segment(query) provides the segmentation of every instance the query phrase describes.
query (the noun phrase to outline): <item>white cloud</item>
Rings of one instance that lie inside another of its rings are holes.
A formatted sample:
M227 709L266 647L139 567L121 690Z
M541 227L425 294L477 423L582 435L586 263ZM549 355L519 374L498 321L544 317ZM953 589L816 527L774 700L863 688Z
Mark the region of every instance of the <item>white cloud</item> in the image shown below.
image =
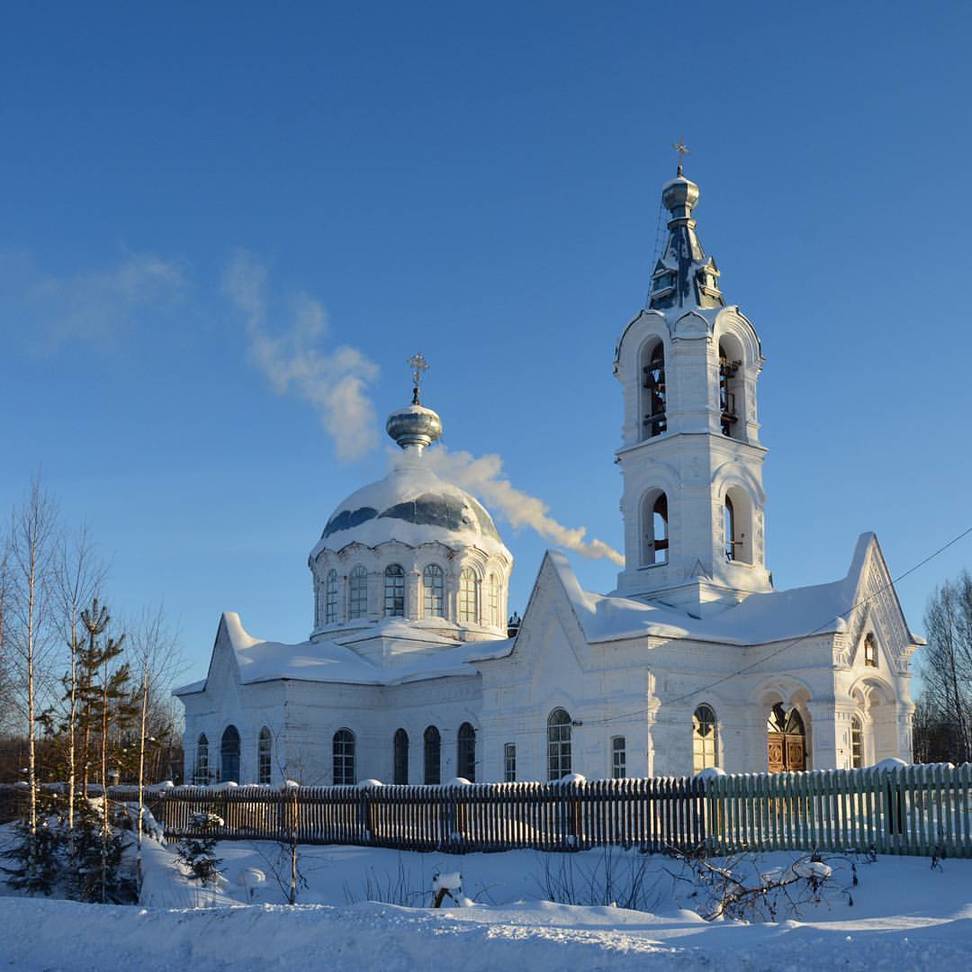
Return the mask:
M5 295L0 302L0 316L39 349L50 351L71 342L91 343L104 346L112 344L120 334L131 327L139 314L171 303L184 290L186 282L182 268L176 263L148 253L130 253L115 265L61 276L42 272L28 256L5 253L0 255L0 291Z
M379 367L357 349L343 344L327 352L321 347L328 331L326 313L320 302L305 293L294 294L289 301L289 327L283 332L271 331L268 326L269 306L267 269L251 254L241 251L232 259L223 275L223 292L244 318L251 359L279 395L294 393L314 408L340 459L353 460L370 451L378 443L377 416L367 388L378 376Z
M502 458L494 453L477 458L465 451L451 452L441 444L425 452L425 459L442 477L456 483L476 496L489 508L501 512L513 527L528 526L541 536L557 545L590 558L607 558L619 566L624 564L623 555L606 543L598 539L585 539L587 532L586 527L568 528L549 515L549 507L545 502L514 487L502 474Z

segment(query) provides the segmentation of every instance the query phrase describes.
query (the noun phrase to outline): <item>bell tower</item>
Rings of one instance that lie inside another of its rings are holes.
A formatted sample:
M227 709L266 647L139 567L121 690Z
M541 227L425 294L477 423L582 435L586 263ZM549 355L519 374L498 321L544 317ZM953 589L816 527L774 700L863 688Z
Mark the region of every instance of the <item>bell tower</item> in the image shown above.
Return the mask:
M681 162L675 178L662 187L662 204L669 212L667 245L653 269L647 305L623 330L615 352L614 372L622 386L624 402L622 444L615 454L624 479L621 506L624 521L625 566L618 579L618 593L677 606L694 615L710 614L755 593L773 589L764 558L764 506L762 465L766 450L760 443L756 403L757 381L763 362L758 334L737 306L725 304L717 262L706 255L697 236L694 212L700 196L699 186L684 176Z

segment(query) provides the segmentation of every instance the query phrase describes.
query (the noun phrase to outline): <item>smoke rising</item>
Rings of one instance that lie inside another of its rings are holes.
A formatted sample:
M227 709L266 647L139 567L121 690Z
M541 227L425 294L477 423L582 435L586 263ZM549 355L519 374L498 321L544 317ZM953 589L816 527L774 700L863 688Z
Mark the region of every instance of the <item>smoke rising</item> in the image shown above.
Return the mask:
M622 567L624 563L623 555L606 543L598 539L585 540L586 527L566 528L549 515L549 507L545 502L514 487L502 474L502 458L494 453L477 458L465 451L451 452L440 444L426 452L425 460L438 474L462 487L479 498L488 507L501 512L513 527L528 526L541 536L560 546L590 558L606 558Z
M304 293L292 294L288 301L290 325L283 333L273 333L268 327L269 306L267 269L251 254L241 251L231 261L223 274L223 292L244 318L250 359L265 376L277 394L295 394L313 407L334 446L337 457L344 462L359 458L377 445L378 433L375 409L369 394L369 385L378 377L379 367L357 349L344 344L326 352L320 346L328 331L326 312L319 301Z

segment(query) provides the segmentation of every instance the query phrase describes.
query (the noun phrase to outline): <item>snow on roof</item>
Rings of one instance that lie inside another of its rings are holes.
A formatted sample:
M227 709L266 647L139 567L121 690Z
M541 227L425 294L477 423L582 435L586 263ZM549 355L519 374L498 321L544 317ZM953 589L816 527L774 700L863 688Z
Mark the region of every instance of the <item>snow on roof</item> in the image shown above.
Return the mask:
M437 541L451 547L477 546L488 554L500 554L508 560L512 559L500 536L488 511L470 494L438 476L419 455L403 454L396 458L388 475L383 479L363 487L341 502L328 520L321 538L310 553L312 560L325 548L339 550L356 541L370 547L394 540L413 546Z
M675 608L616 595L598 595L583 590L564 556L552 551L547 554L562 583L585 635L591 643L647 636L713 641L726 644L761 644L846 630L846 617L854 606L866 554L874 535L866 532L859 538L850 570L845 578L831 583L766 593L751 594L743 601L712 616L697 619Z
M290 644L262 640L254 637L246 631L237 612L225 612L221 619L219 637L224 634L237 662L241 683L246 684L283 679L307 681L381 686L449 676L477 674L472 662L501 656L511 651L512 639L483 642L454 642L434 632L423 631L399 621L386 622L356 631L357 637L347 637L347 643L378 637L408 641L414 649L391 666L381 667L368 660L349 647L335 640L321 640ZM180 696L204 691L207 683L205 679L179 688L173 694ZM435 645L433 650L421 651L422 644Z

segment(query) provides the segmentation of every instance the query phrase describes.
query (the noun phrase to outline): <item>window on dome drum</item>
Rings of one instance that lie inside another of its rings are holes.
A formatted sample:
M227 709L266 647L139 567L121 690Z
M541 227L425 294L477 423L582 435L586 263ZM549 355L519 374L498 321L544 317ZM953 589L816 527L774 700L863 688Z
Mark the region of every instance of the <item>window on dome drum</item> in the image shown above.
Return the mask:
M471 782L475 782L476 774L475 730L471 724L467 722L460 726L457 736L457 775Z
M572 772L571 747L572 721L568 713L562 708L556 708L549 714L547 722L548 777L550 781L558 780Z
M697 773L704 769L718 766L717 723L714 711L708 704L703 704L697 707L693 715L693 772Z
M460 575L459 600L459 623L479 623L479 579L473 568L462 568Z
M208 739L205 734L200 734L197 741L196 758L196 763L193 782L199 785L207 785L209 782L209 748Z
M240 772L240 735L235 726L231 725L224 731L221 742L221 771L220 782L239 782Z
M495 628L501 626L500 603L500 589L498 577L495 573L490 573L488 580L488 614L489 624Z
M325 587L325 601L324 624L334 624L337 620L338 582L337 571L333 569L328 572Z
M335 733L333 739L333 786L349 786L356 784L355 759L355 738L352 732L346 728L342 728Z
M389 565L384 571L384 616L389 617L403 617L405 613L405 571L400 565Z
M667 496L664 492L653 491L646 495L643 505L643 518L645 538L642 562L644 566L649 566L667 564L669 557L669 521Z
M441 781L441 737L438 729L434 726L428 726L424 732L423 738L424 758L424 773L423 780L425 785L439 785Z
M367 603L367 571L363 566L359 565L353 568L349 576L349 619L356 619L366 617L368 608Z
M851 721L851 756L852 768L862 768L864 765L864 750L863 725L859 716L855 715Z
M507 742L504 746L504 782L516 782L516 744Z
M643 439L654 437L666 431L667 427L666 407L667 399L667 392L665 372L664 344L659 340L650 347L643 356L642 372L643 376Z
M616 736L611 738L612 774L612 778L617 779L621 779L626 777L626 741L624 736Z
M424 617L430 618L434 617L443 618L445 614L444 583L444 573L441 567L435 564L428 564L423 571Z
M258 742L258 783L263 784L270 784L272 772L272 738L269 728L263 727L260 732Z
M737 403L741 399L738 373L742 363L740 360L732 360L723 342L719 343L719 379L720 413L721 430L724 435L739 438Z
M409 741L408 734L403 728L399 728L394 734L394 774L393 779L395 785L407 785L409 773Z
M875 638L873 634L869 633L866 637L864 643L864 664L868 667L878 667L877 654L877 646Z

